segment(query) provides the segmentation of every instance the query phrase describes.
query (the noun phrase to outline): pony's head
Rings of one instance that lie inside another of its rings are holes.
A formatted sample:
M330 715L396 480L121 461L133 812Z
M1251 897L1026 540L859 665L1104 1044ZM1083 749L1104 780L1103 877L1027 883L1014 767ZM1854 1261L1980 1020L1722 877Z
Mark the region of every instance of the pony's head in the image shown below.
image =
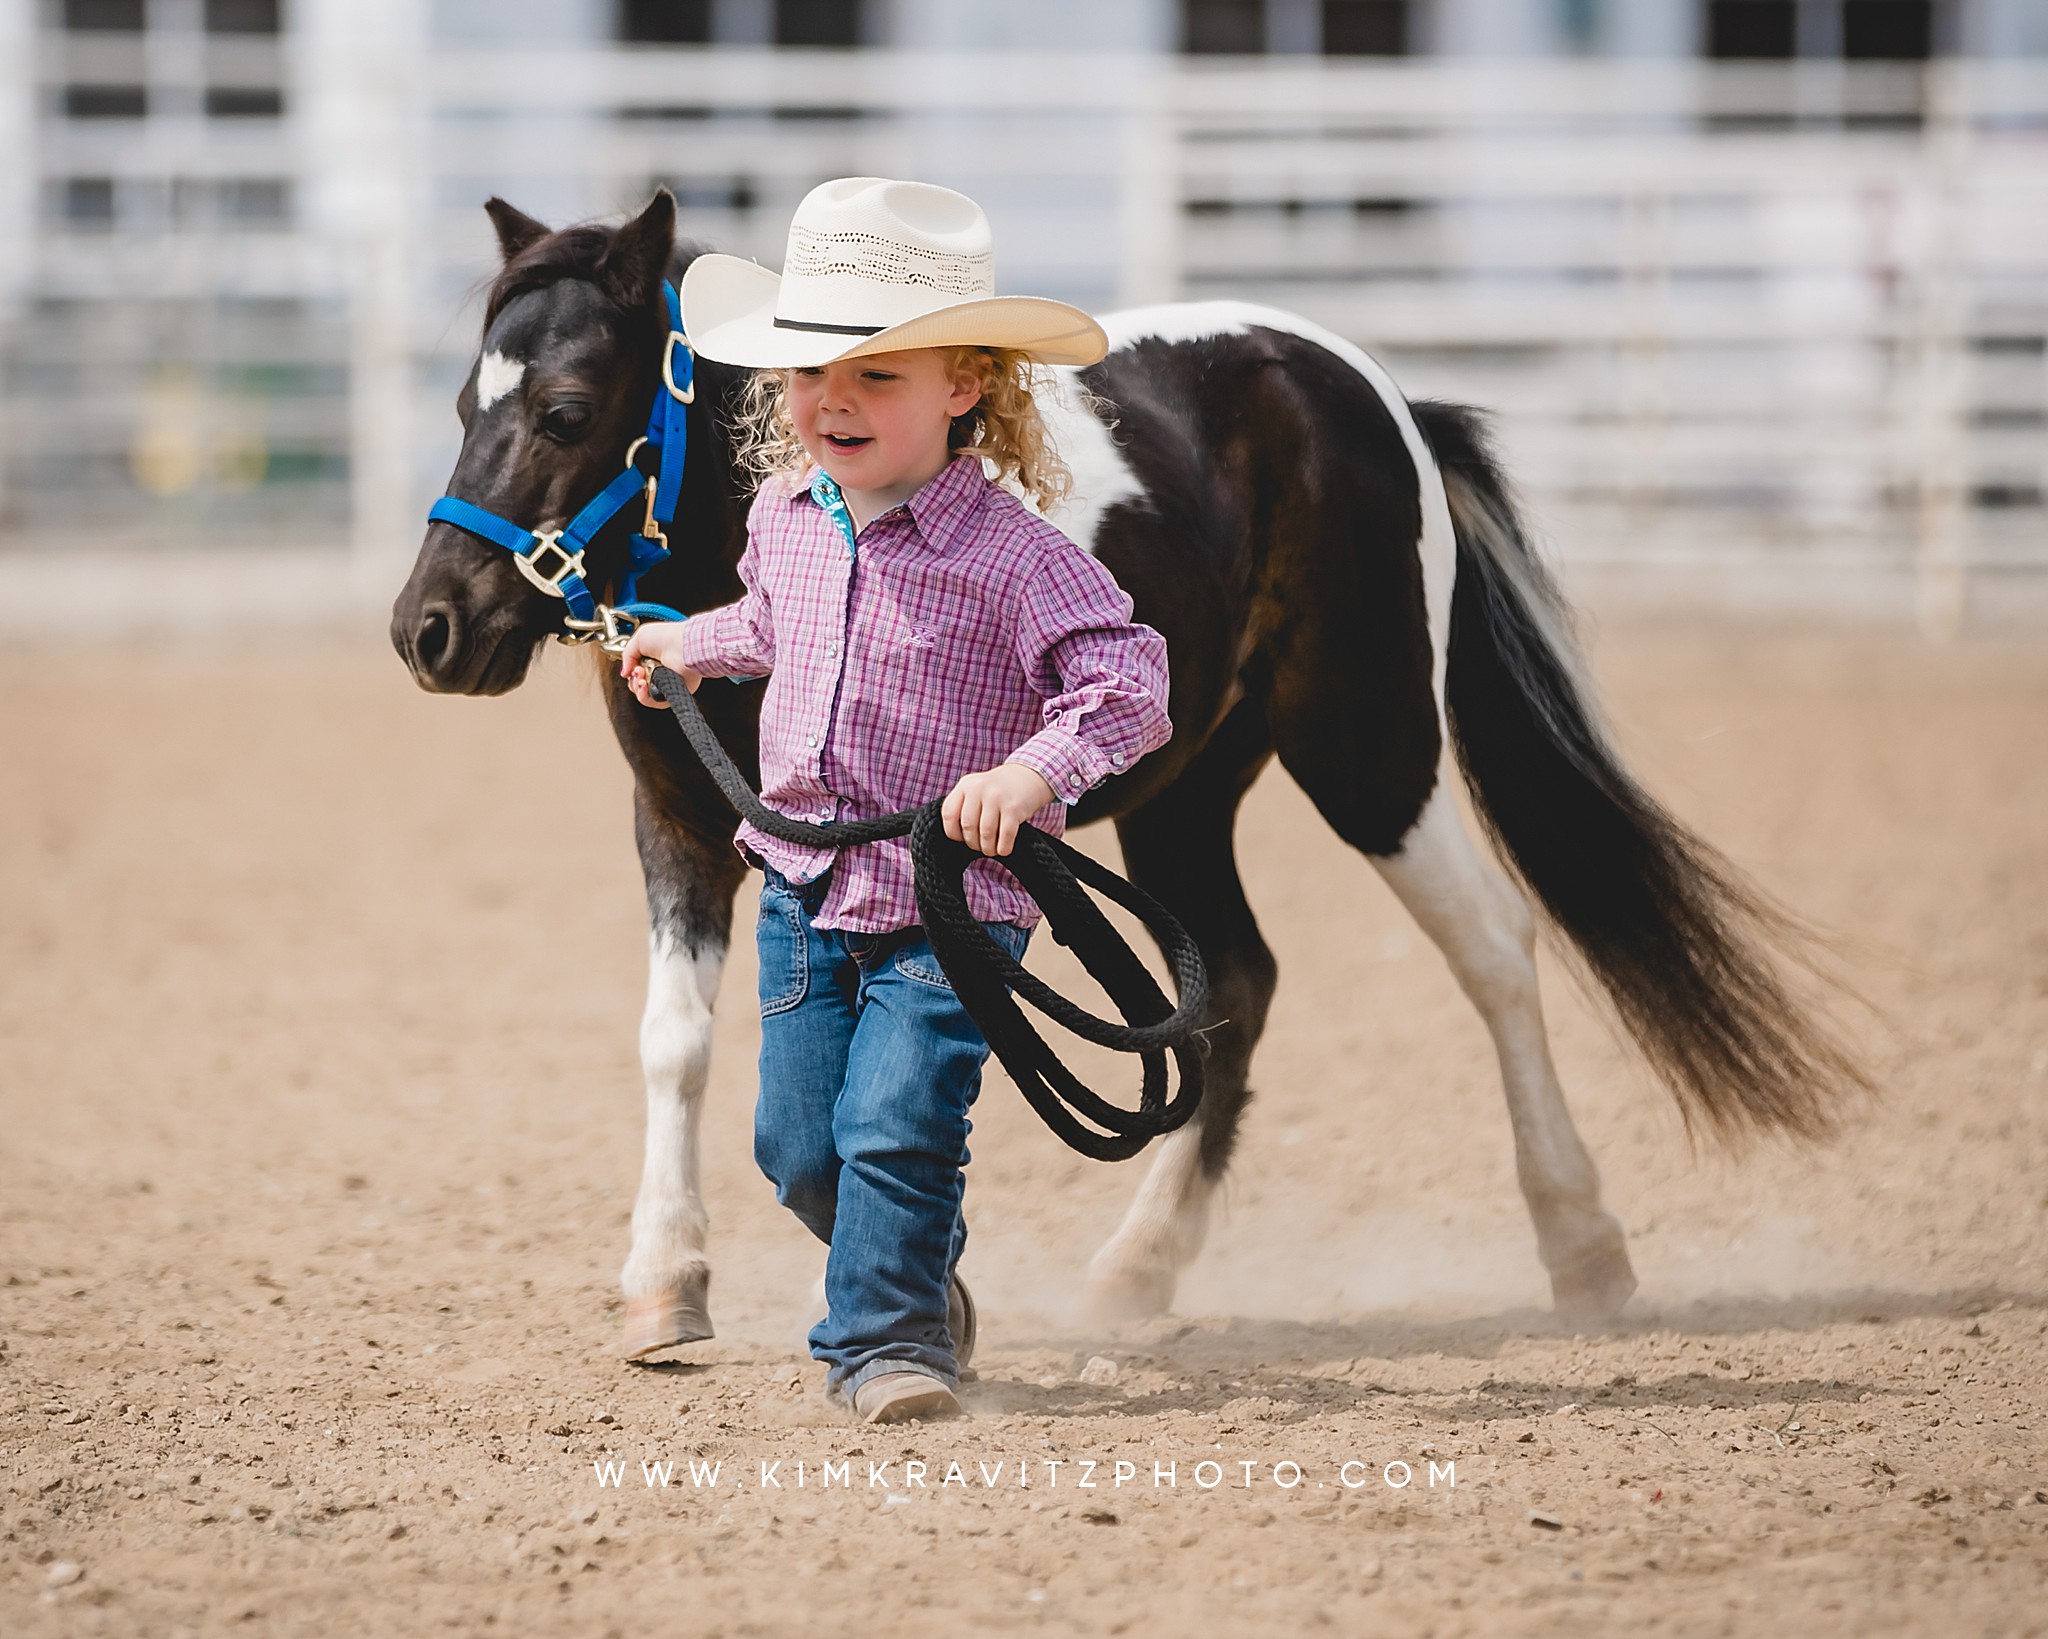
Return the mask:
M675 200L663 189L636 218L619 228L587 224L555 232L496 197L486 204L501 246L504 263L489 292L478 358L457 399L465 439L446 492L530 530L561 528L620 471L629 446L642 432L659 379L661 348L669 326L662 289L674 246ZM522 682L540 642L562 629L564 605L522 576L508 551L443 521L430 523L412 573L393 606L391 640L423 689L484 696L506 692ZM626 567L623 532L638 522L638 507L630 506L588 549L588 581L601 598Z

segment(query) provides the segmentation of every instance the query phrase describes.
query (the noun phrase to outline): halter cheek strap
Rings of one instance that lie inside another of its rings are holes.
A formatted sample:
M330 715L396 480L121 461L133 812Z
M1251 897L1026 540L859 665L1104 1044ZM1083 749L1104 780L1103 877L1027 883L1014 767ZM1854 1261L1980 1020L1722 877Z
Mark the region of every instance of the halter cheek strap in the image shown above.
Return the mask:
M559 531L528 530L472 502L446 494L431 506L428 520L448 523L512 552L516 567L536 588L566 604L563 641L583 641L601 634L608 640L620 635L619 615L632 625L647 619L680 620L685 617L667 606L635 600L638 577L670 556L663 526L673 523L687 454L688 408L695 398L694 357L683 331L678 290L671 281L662 283L669 328L662 344L661 378L643 435L629 448L625 467ZM588 584L584 553L594 539L638 495L644 495L647 509L641 531L629 537L628 560L616 605L599 606ZM656 475L646 476L636 463L643 447L657 456Z

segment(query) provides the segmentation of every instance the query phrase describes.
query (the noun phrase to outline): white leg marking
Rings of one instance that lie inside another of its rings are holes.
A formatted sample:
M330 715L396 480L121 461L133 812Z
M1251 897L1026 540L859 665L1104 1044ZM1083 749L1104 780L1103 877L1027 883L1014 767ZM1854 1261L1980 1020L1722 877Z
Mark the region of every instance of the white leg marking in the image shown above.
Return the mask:
M1090 1261L1087 1294L1091 1308L1105 1317L1132 1316L1162 1312L1170 1305L1179 1270L1195 1259L1205 1238L1214 1186L1201 1167L1199 1135L1192 1123L1160 1140L1152 1163L1118 1229Z
M705 1249L708 1220L702 1203L700 1179L700 1117L712 1042L712 1008L727 953L721 945L694 952L663 934L650 937L649 985L640 1041L647 1100L646 1144L642 1179L632 1217L632 1245L620 1279L627 1300L665 1300L685 1289L700 1290L709 1270Z
M1578 1272L1602 1287L1615 1307L1634 1284L1627 1272L1622 1227L1601 1205L1598 1171L1575 1130L1550 1055L1540 1001L1534 955L1535 921L1524 897L1485 858L1465 828L1449 789L1453 772L1446 762L1435 791L1397 854L1373 861L1402 902L1441 951L1489 1029L1497 1049L1514 1137L1519 1180L1534 1223L1541 1260L1562 1287Z

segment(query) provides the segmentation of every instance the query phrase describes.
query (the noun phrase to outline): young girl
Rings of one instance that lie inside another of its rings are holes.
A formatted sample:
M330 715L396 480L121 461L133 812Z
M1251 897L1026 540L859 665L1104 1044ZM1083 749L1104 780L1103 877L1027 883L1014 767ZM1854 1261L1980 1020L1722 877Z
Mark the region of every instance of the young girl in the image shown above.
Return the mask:
M1069 483L1030 394L1032 362L1091 364L1107 350L1102 330L1076 308L1033 298L995 298L989 224L974 202L943 188L859 177L823 184L798 206L782 277L732 257L702 256L687 271L681 298L693 348L705 357L760 369L748 397L747 462L762 476L739 569L745 596L683 622L641 626L621 660L637 698L651 704L643 663L667 664L694 691L702 678L771 676L759 723L762 797L779 812L813 823L871 817L943 797L947 834L999 859L1026 821L1059 835L1065 806L1168 739L1166 648L1105 569L988 476L987 467L1047 503ZM826 1316L809 1334L833 1392L870 1422L949 1414L972 1338L972 1307L957 1279L969 1115L989 1046L957 1000L917 920L907 839L833 852L780 842L742 825L737 845L765 874L758 932L762 1034L755 1156L783 1202L827 1245ZM993 857L969 868L968 901L993 937L1020 957L1039 909Z

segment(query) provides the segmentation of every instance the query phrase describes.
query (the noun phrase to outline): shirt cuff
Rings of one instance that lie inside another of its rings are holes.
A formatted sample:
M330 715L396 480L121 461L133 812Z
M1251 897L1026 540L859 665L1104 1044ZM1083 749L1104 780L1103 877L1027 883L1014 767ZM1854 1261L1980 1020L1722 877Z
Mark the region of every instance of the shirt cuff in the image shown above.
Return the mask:
M727 670L721 659L717 618L714 614L686 620L679 627L677 646L682 664L706 677L721 677L727 675Z
M1078 801L1085 792L1118 770L1116 761L1077 736L1061 729L1049 728L1039 732L1004 760L1036 770L1047 781L1057 799L1070 805Z

